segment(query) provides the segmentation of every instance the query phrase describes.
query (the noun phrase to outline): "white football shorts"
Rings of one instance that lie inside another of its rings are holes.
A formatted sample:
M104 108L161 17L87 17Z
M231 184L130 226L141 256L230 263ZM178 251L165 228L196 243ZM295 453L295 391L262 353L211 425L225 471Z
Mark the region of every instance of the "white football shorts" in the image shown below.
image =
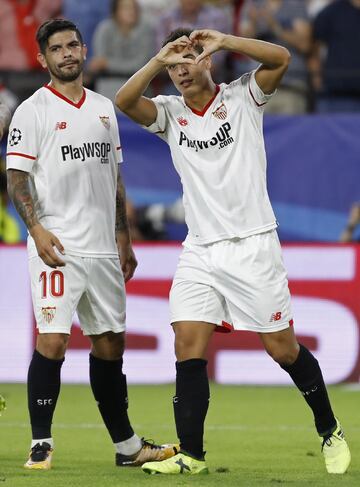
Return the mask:
M66 266L53 269L49 267L37 256L29 260L33 306L38 329L40 333L59 333L70 334L74 313L77 312L80 321L80 325L84 335L97 335L111 331L116 333L125 331L125 285L120 263L118 258L91 258L66 255L60 257L66 262Z
M170 302L171 322L186 321L202 321L226 327L226 323L231 324L235 330L246 330L264 333L279 331L287 328L292 325L292 318L287 277L282 258L281 249L276 230L241 239L237 238L221 241L206 245L193 245L185 243L177 268L170 293Z

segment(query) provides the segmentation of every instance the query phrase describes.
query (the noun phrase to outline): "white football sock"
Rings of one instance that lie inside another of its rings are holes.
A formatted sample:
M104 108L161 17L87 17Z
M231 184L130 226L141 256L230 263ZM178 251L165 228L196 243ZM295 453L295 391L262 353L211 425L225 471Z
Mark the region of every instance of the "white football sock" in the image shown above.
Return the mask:
M46 438L44 439L32 439L31 444L31 448L33 448L36 444L40 443L41 444L44 442L49 443L52 449L54 448L54 443L53 438Z
M131 455L137 452L141 449L142 445L141 439L135 434L132 437L124 441L116 443L114 443L115 448L117 453L119 453L125 455Z

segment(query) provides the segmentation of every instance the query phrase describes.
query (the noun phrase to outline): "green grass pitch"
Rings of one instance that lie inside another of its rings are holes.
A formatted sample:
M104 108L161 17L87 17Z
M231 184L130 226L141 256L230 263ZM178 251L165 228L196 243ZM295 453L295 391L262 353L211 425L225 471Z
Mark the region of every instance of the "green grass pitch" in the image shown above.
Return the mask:
M330 475L326 473L318 440L312 425L312 417L302 397L294 388L256 387L236 387L213 385L205 439L208 466L211 473L207 476L148 476L138 468L115 468L113 447L102 424L89 387L74 385L63 386L54 420L53 430L55 445L52 471L27 471L21 467L26 458L30 440L26 404L26 389L24 385L0 385L0 392L6 398L7 408L0 418L0 487L85 487L191 486L232 486L249 487L282 485L319 487L360 486L360 391L343 386L328 388L336 412L344 426L353 459L348 473L342 476ZM129 386L130 414L134 426L139 435L161 442L171 442L176 440L171 401L174 386Z

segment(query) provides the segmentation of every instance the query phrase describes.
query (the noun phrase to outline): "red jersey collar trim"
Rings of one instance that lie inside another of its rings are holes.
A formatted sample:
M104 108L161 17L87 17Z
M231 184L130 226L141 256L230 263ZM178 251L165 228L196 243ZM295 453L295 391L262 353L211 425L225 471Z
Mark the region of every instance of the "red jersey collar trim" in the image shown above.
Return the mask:
M73 101L66 97L51 86L50 85L46 85L44 87L46 88L50 91L55 95L71 105L76 108L80 109L84 102L85 102L86 96L86 92L84 88L83 89L83 93L81 99L76 103L73 102Z
M220 90L220 86L218 85L216 85L215 93L214 95L204 107L201 111L195 109L187 105L193 113L199 116L204 116L204 115L215 99L218 94Z

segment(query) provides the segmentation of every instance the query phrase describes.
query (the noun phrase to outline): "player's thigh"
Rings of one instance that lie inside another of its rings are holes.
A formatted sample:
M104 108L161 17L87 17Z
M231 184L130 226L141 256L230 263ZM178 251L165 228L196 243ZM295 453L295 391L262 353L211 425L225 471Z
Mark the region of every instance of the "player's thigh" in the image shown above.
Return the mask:
M81 258L70 256L64 256L66 266L56 269L49 267L38 257L30 258L29 265L34 313L38 330L40 334L70 334L73 316L80 298L85 287L86 279L86 273Z
M198 321L220 325L222 321L227 319L227 307L224 299L218 291L212 286L213 282L212 271L209 265L209 249L204 246L193 246L189 247L185 247L180 257L179 262L172 285L169 298L171 323L178 322L189 322Z
M216 328L216 324L198 321L180 321L172 323L175 335L175 353L178 361L182 361L197 358L205 359L207 354L207 349L212 335Z
M292 320L289 291L286 271L283 264L280 245L275 231L241 239L223 242L216 250L217 272L216 287L225 298L234 328L260 332L275 332L288 328Z
M199 322L212 323L216 325L221 325L223 320L226 320L227 314L227 309L225 301L219 292L209 285L191 281L186 281L175 279L170 292L170 315L171 323L180 322Z
M101 335L108 332L120 333L125 331L125 314L126 304L124 279L118 258L93 258L89 260L89 266L88 279L86 289L79 302L77 310L80 322L84 335Z

